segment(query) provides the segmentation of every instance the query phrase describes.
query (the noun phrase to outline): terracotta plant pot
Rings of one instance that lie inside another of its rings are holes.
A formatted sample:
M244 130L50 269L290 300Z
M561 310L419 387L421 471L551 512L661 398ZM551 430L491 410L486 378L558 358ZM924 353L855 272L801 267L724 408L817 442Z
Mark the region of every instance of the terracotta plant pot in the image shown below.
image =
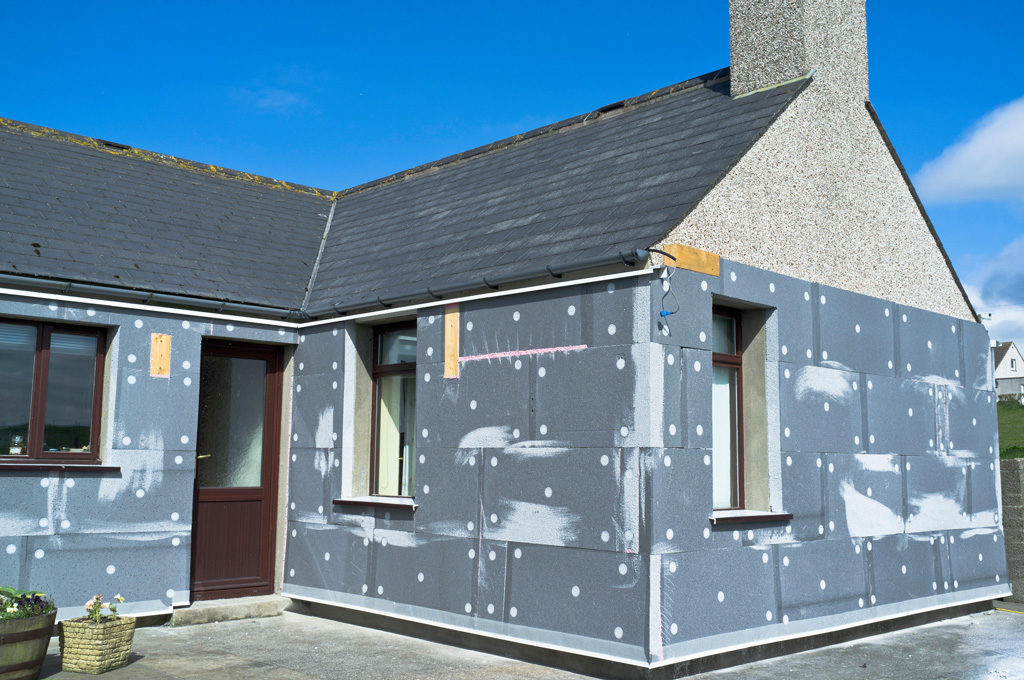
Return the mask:
M130 652L136 623L134 617L123 617L111 618L97 623L86 617L62 621L59 626L59 637L63 670L83 673L100 674L126 665Z
M0 680L35 680L39 674L48 649L56 615L55 611L48 614L21 619L0 620Z

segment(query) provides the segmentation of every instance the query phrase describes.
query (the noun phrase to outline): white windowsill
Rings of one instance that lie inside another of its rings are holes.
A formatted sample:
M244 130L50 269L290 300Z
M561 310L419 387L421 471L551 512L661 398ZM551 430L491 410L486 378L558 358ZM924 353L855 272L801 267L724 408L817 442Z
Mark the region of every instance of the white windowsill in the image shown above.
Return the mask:
M373 506L407 508L413 510L417 509L418 505L413 497L387 496L360 496L337 499L332 502L336 505Z
M782 522L792 520L792 513L742 509L735 510L719 510L713 511L709 518L710 522L715 525L720 524L741 523L748 522Z

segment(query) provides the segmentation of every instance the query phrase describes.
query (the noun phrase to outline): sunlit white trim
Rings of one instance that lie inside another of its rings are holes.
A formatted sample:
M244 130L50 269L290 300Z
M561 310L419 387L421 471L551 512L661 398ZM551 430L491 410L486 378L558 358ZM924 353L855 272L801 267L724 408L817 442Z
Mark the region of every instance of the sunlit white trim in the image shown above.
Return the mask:
M156 312L196 318L209 319L264 325L295 330L300 328L299 323L286 321L277 321L269 319L170 307L165 307L160 305L126 302L61 294L0 287L0 295L17 296L56 302L64 302L147 312Z
M492 291L448 299L432 301L386 309L345 315L303 323L179 308L150 304L128 302L54 293L0 287L0 295L6 295L51 301L90 305L113 308L224 321L229 321L297 330L352 320L364 320L402 315L421 309L484 299L548 290L577 285L641 276L653 272L649 267L630 271L536 285L497 291Z

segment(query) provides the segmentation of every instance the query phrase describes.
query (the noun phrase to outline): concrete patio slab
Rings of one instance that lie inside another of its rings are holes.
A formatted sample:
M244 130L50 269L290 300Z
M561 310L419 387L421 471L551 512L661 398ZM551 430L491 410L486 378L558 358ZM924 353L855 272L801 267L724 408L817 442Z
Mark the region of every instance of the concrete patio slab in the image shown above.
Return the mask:
M586 677L539 665L287 611L278 617L177 627L165 626L138 629L130 665L104 676L110 680L247 679L307 680L357 677L361 680L463 678L562 680ZM779 677L840 680L860 680L869 678L946 680L1007 679L1024 677L1024 615L1000 611L990 611L797 654L785 656L692 677L701 680L775 680ZM41 678L66 679L87 677L60 671L59 648L54 639Z

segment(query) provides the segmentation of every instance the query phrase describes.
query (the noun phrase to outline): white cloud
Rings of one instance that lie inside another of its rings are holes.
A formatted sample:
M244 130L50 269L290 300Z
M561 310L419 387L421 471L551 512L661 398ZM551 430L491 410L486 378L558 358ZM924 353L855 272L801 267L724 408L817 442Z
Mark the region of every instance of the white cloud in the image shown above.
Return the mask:
M301 92L273 86L256 86L244 88L235 88L232 92L232 96L247 108L286 115L304 112L312 107L309 98Z
M1024 200L1024 96L996 109L985 116L959 141L946 148L939 157L925 164L915 178L914 182L924 201L935 203L993 199Z
M981 314L992 339L1003 340L1013 340L1020 344L1024 343L1024 269L1019 265L1024 259L1024 237L1020 237L1004 247L1002 251L976 268L964 280L965 288L977 311Z

